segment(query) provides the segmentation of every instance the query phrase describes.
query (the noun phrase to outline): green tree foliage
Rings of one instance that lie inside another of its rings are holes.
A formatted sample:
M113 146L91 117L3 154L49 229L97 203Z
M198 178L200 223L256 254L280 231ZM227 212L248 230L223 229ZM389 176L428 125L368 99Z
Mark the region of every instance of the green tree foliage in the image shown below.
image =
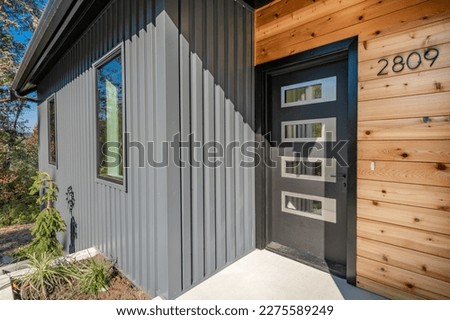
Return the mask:
M9 101L9 90L26 48L25 46L36 27L43 5L43 0L0 0L0 226L18 223L23 223L32 221L38 210L34 203L36 198L28 195L27 191L32 182L31 177L37 169L37 130L35 129L30 137L26 123L23 119L23 113L28 109L35 106L24 100Z
M30 137L27 137L15 147L12 157L15 159L14 164L11 168L7 169L0 168L0 227L7 225L33 222L39 212L39 208L36 204L36 195L31 195L27 192L33 181L32 178L36 171L38 160L38 132L36 127Z
M0 0L0 86L10 86L24 53L27 43L32 32L36 29L43 5L43 2L38 0ZM24 39L18 38L17 35L24 37Z

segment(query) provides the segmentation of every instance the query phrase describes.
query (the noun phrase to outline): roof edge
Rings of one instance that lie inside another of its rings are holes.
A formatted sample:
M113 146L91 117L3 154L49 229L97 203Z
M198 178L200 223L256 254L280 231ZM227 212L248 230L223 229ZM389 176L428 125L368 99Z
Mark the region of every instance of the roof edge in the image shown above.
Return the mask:
M63 20L75 1L76 0L49 0L40 19L37 27L28 45L24 56L10 88L20 93L24 93L33 89L33 85L29 83L30 73L34 65L39 59L60 24Z

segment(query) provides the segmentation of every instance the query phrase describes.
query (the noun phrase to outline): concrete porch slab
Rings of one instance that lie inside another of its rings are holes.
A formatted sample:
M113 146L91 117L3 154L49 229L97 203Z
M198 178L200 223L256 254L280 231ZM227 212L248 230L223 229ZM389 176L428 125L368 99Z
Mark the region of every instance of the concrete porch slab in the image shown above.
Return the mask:
M178 300L344 300L369 300L374 299L379 300L385 298L347 284L345 280L266 250L256 250L239 260L179 297Z

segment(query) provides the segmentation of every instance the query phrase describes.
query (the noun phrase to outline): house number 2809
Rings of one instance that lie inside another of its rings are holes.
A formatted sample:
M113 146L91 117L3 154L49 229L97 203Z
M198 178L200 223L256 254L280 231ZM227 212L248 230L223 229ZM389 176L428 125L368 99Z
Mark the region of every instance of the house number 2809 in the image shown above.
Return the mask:
M429 67L433 66L439 55L439 50L435 48L428 48L424 50L423 55L417 51L411 52L405 59L402 55L398 55L393 58L391 62L392 66L390 67L390 61L384 58L379 60L377 64L382 64L382 68L377 75L380 76L387 75L388 73L389 67L393 72L398 73L402 71L406 68L413 70L417 69L421 65L423 60L430 61Z

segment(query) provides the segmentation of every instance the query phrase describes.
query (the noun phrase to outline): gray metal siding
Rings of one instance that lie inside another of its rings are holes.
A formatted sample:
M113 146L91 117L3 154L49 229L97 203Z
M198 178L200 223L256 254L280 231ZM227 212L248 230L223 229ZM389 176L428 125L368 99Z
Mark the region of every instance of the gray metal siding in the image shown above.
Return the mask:
M113 0L38 86L39 97L45 98L56 91L57 104L58 168L47 165L47 108L44 102L39 107L40 137L39 169L51 172L60 186L60 194L57 208L63 213L66 223L70 222L64 193L70 185L74 188L76 202L73 213L78 224L77 250L95 245L108 256L118 258L118 265L129 278L152 294L173 298L254 248L254 170L238 167L243 158L236 149L223 155L233 163L228 169L224 165L214 168L188 166L191 160L203 161L208 154L200 148L181 148L180 160L188 165L183 168L176 167L177 157L172 151L168 168L139 167L138 147L129 148L126 190L96 179L96 131L95 76L92 64L117 45L123 43L126 125L131 141L154 142L154 160L162 160L162 141L171 141L178 131L182 141L214 142L222 144L236 140L242 142L254 139L253 82L253 13L248 7L235 0L143 0L135 1ZM61 239L67 247L70 237L66 233ZM145 161L149 158L145 147Z

